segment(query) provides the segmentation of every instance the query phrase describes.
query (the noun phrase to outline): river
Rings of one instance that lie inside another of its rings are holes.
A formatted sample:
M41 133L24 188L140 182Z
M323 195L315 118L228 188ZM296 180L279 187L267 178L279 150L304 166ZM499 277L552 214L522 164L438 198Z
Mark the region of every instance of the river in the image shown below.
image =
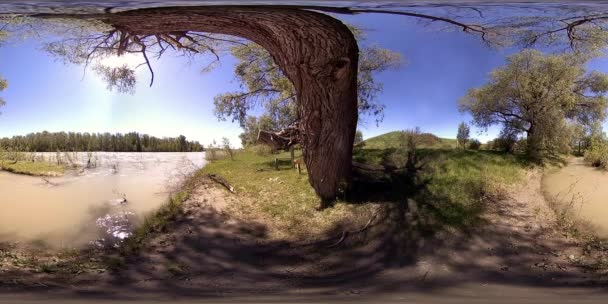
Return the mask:
M547 195L557 199L559 203L565 206L571 205L575 215L589 222L600 237L608 237L608 172L586 165L582 158L574 158L569 161L568 165L561 169L546 175L543 180L543 187Z
M185 176L205 164L204 153L93 153L91 168L67 171L63 177L44 178L18 175L0 171L0 242L26 242L34 244L71 248L90 244L107 245L124 239L141 219L167 201L169 194ZM85 153L69 154L73 162L86 166L90 157ZM46 159L53 159L56 153L43 153Z

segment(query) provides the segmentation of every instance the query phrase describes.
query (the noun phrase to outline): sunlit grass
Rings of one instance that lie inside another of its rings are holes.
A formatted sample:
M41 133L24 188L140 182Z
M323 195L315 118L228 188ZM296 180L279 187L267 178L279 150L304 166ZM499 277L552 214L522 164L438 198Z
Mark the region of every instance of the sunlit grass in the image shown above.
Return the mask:
M515 183L519 180L527 165L526 161L512 155L485 151L440 150L436 149L420 149L418 152L420 159L427 164L413 177L386 177L386 182L393 193L385 193L384 198L379 200L367 198L366 189L356 189L354 195L359 197L349 197L348 201L340 200L331 208L321 211L315 209L319 204L319 199L310 185L305 171L300 175L288 165L282 165L278 171L273 166L275 158L289 160L289 153L259 155L250 151L244 151L237 154L234 161L224 159L211 162L202 170L207 173L219 174L225 178L235 187L238 197L244 198L250 203L231 207L229 212L240 217L249 215L253 218L261 216L274 226L282 237L304 238L329 229L341 221L364 223L379 205L406 203L409 198L415 200L419 206L425 206L434 211L432 215L439 225L457 228L464 228L478 223L485 198L498 194L501 186ZM399 156L401 152L395 149L378 150L360 149L355 152L355 160L370 164L380 164L383 158ZM413 183L426 183L423 188L417 188Z
M325 231L339 222L349 221L360 222L362 214L366 216L370 214L374 206L363 204L356 205L339 201L333 207L318 212L316 208L320 205L320 201L308 181L306 169L302 168L302 174L298 174L297 170L291 166L290 153L286 152L280 154L258 155L252 151L241 151L235 155L234 161L224 159L211 162L201 170L206 173L217 174L227 179L234 187L239 198L243 198L243 205L239 206L235 205L229 207L227 212L239 217L263 218L275 228L270 232L282 237L299 238L307 238L312 235ZM278 171L274 167L274 158L279 158L281 164ZM300 157L300 153L296 151L296 157Z
M65 171L65 167L54 163L44 162L20 161L16 161L0 160L0 169L13 173L20 174L36 176L59 176L63 175Z

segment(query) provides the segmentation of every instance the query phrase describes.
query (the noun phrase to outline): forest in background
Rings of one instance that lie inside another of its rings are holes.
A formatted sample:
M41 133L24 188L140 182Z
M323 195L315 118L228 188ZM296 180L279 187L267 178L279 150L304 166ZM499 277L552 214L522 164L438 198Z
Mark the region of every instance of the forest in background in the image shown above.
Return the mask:
M0 150L8 150L28 152L45 152L68 151L82 152L89 151L94 152L98 151L109 152L198 152L203 151L203 145L196 141L188 141L184 135L173 138L166 137L160 138L146 134L141 134L136 132L132 132L124 134L118 133L113 134L109 133L49 132L45 131L44 132L32 133L22 136L14 136L10 138L5 137L0 139Z

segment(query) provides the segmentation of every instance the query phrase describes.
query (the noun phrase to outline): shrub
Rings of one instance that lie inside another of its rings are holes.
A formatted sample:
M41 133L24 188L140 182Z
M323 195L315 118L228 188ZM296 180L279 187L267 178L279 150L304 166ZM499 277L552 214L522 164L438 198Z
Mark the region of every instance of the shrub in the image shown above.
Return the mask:
M479 150L481 146L481 142L479 140L475 139L471 139L469 145L469 149L474 150Z
M608 168L608 144L604 141L597 141L592 143L591 147L585 152L585 161L595 167Z
M259 144L255 145L251 145L246 148L247 151L250 151L254 153L259 156L267 156L271 154L273 152L271 147L267 145Z

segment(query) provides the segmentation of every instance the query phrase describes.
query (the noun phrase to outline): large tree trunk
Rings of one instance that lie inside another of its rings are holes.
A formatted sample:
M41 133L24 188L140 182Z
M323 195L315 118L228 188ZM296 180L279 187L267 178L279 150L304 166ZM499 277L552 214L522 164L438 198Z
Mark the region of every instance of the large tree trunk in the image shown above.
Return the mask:
M243 37L264 47L293 84L297 92L299 123L305 162L307 166L309 181L322 200L322 209L329 202L335 199L341 187L345 187L351 182L351 169L352 151L357 121L357 91L356 84L358 64L358 49L356 41L349 29L341 21L324 14L300 9L233 6L235 7L195 7L147 9L130 11L116 14L102 15L100 19L113 26L137 34L144 34L180 31L210 32Z

